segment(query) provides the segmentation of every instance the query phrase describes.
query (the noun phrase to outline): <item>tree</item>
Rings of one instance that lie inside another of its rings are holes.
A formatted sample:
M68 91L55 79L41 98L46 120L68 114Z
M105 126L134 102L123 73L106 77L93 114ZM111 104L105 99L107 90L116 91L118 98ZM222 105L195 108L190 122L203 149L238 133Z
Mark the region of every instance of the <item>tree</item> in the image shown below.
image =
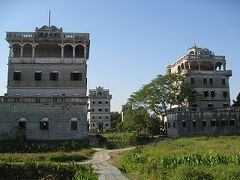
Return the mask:
M236 100L237 101L233 100L233 105L231 106L236 107L240 107L240 93L239 93L236 99Z
M121 122L121 114L118 112L111 112L111 128L114 129L116 128L117 124Z

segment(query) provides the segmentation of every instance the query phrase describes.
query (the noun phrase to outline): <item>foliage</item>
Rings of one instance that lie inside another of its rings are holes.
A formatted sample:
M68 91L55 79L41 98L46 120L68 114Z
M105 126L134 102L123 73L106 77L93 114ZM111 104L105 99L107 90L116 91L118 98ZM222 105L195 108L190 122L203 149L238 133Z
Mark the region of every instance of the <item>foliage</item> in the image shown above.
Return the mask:
M63 151L64 152L75 151L79 150L83 148L88 148L88 140L86 139L82 139L84 140L76 140L56 141L23 141L5 140L1 140L0 143L0 153L8 152L25 153L45 152Z
M167 112L167 108L170 108L174 105L184 106L187 102L191 103L195 101L197 96L197 94L188 84L184 83L184 76L180 75L181 74L171 73L173 74L168 74L163 76L161 75L158 76L154 79L148 84L144 85L140 90L134 93L133 93L129 99L129 103L134 106L133 107L133 108L137 107L143 107L145 108L152 113L154 113L158 115L159 116L164 116Z
M117 124L121 122L121 114L118 112L111 112L111 127L112 129L116 129Z
M71 179L75 177L78 177L74 179L88 179L81 176L80 175L80 174L85 175L86 173L87 177L92 177L92 179L97 179L96 176L93 171L92 167L80 165L73 162L69 163L63 163L41 162L34 162L16 163L12 163L0 162L0 175L1 179Z
M240 93L239 93L236 99L236 100L237 101L233 100L233 105L231 106L236 107L240 107Z
M145 135L146 136L150 135L159 134L159 132L160 122L158 117L151 116L145 108L141 107L134 109L133 109L129 107L125 113L124 114L124 120L121 124L121 131L131 132L135 133L136 136L141 136Z
M171 141L167 141L163 143L153 144L146 147L138 147L130 152L125 154L120 164L122 170L129 173L142 174L148 179L219 179L239 179L240 169L239 171L240 159L240 148L238 145L240 142L240 137L234 136L229 136L225 137L224 136L212 138L206 137L184 138Z

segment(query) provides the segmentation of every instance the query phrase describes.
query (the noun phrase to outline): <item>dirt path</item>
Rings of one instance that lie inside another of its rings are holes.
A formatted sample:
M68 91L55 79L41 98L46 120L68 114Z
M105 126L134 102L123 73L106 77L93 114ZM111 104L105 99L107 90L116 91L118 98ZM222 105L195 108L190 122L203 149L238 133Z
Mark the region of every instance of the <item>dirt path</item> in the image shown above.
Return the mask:
M112 150L107 150L98 148L94 149L97 151L94 155L92 160L91 160L79 163L82 164L92 164L99 179L100 180L127 180L129 179L124 176L123 176L120 170L116 167L108 163L107 161L111 158L109 154L113 152L120 152L133 149L134 148L128 148Z

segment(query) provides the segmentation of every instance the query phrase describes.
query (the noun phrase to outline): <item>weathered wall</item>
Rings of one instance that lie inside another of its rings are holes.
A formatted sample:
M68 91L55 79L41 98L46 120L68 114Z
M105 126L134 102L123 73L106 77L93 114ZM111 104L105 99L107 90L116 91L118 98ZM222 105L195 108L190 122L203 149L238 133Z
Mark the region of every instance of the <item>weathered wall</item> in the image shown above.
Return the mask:
M173 137L178 137L186 135L221 135L240 134L240 111L238 110L228 110L224 111L206 111L202 112L192 111L188 111L170 112L167 117L167 132L168 136ZM206 121L206 126L205 128L202 121ZM194 121L196 122L196 126L194 128ZM225 125L223 125L222 121L225 121ZM183 125L185 121L186 127L183 126ZM234 120L234 125L233 123Z
M0 104L0 135L3 133L9 133L13 129L18 126L19 119L23 117L26 118L26 138L29 140L50 140L73 139L78 139L86 137L88 132L87 127L87 105L70 105L38 104L20 104L22 103L12 104L7 103L3 104ZM49 130L40 130L40 121L44 118L49 118ZM77 130L71 130L71 118L77 118Z

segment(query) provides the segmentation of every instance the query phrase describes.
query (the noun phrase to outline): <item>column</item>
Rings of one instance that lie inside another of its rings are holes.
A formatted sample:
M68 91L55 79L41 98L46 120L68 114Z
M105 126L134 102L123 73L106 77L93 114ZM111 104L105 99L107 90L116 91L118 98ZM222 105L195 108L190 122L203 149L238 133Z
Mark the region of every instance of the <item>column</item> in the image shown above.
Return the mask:
M20 56L21 58L23 55L23 46L21 44Z
M32 56L34 59L35 55L35 45L33 45L32 48Z
M61 45L61 58L65 57L64 56L64 47L65 46Z
M73 58L75 58L75 46L73 46Z

